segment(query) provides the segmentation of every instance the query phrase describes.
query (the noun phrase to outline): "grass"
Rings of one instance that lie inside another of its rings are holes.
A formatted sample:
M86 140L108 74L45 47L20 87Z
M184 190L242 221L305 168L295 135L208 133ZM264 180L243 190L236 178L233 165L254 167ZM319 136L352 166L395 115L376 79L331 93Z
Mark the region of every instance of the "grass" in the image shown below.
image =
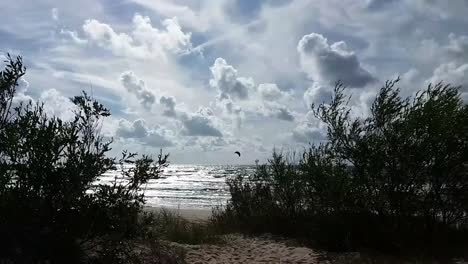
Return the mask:
M182 217L176 212L165 209L161 209L154 213L153 212L153 217L155 225L155 230L161 239L184 244L189 244L193 245L200 244L207 244L222 243L223 241L222 237L217 234L219 234L213 227L210 221L194 220L188 220Z

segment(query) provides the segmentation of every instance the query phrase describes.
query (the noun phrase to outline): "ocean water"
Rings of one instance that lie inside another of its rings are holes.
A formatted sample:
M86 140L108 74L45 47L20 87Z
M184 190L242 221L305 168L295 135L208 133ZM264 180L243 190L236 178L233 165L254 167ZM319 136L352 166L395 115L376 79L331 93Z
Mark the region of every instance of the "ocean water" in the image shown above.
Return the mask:
M248 175L254 171L255 166L250 166L244 165L240 166L226 165L169 165L164 171L160 178L155 180L151 180L142 190L145 194L146 200L146 205L156 207L160 206L173 208L190 209L208 209L220 205L225 205L230 196L226 182L226 178L237 174ZM117 171L108 171L100 177L98 182L104 184L111 184L116 178L120 180L125 181Z

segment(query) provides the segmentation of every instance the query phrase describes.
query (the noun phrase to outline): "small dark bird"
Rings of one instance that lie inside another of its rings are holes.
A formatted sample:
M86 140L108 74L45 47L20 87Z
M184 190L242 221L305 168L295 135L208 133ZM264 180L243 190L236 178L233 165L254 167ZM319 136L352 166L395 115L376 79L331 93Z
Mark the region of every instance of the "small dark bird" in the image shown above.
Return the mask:
M241 155L239 151L235 151L234 153L238 155L240 158Z

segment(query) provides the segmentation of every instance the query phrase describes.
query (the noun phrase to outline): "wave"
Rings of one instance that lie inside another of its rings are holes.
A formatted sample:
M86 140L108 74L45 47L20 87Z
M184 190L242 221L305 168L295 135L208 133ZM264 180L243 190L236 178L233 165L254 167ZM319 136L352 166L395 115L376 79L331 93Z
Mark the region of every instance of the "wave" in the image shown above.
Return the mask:
M253 173L255 166L194 165L171 165L164 169L160 178L151 180L141 189L145 194L147 206L160 206L180 208L208 208L225 204L230 197L229 189L226 183L226 178L240 174L247 175ZM125 183L126 179L121 175L119 171L108 171L101 176L95 184L111 184L116 180ZM131 168L131 165L125 165L126 169Z

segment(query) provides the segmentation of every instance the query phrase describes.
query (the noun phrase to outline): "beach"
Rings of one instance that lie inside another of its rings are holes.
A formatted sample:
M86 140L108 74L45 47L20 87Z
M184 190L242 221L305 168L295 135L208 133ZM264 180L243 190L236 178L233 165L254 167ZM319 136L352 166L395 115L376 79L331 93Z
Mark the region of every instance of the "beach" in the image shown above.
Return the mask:
M149 206L144 208L144 211L157 213L162 211L163 210L168 211L190 221L204 221L209 219L211 215L212 211L208 208L198 209L183 208L163 207L149 207Z
M230 264L239 263L300 263L304 264L311 263L318 263L321 253L312 249L301 246L291 240L278 239L268 235L263 235L255 237L244 236L239 234L232 234L223 237L224 242L217 244L209 244L193 245L173 243L179 247L183 247L186 253L185 260L188 264L197 264L220 263ZM163 207L146 207L145 211L158 213L163 210L168 211L190 221L207 221L211 215L211 210L207 209L190 209Z
M188 264L197 264L220 263L230 264L253 263L294 263L311 264L318 263L321 257L321 253L305 247L295 246L289 241L278 241L266 236L254 237L245 237L241 235L231 235L224 245L206 245L186 246L187 250L187 254L185 259Z

